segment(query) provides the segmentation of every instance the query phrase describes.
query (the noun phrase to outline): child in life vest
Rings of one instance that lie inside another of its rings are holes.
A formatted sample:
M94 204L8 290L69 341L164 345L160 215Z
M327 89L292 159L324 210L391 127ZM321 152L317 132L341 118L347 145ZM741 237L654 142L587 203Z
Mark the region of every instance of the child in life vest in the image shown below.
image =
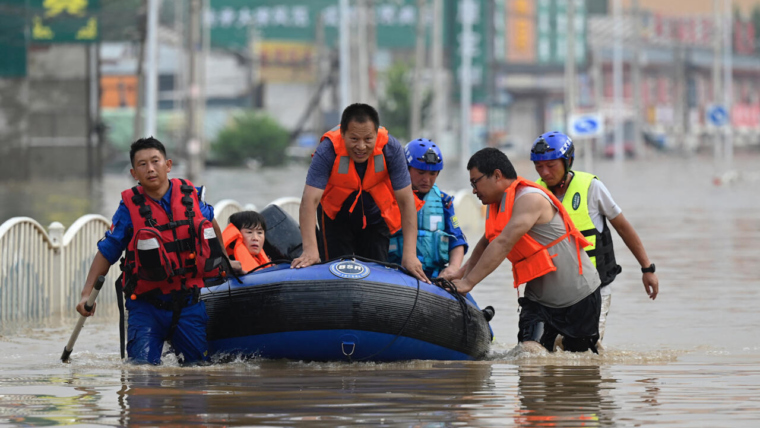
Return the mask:
M266 229L266 223L264 217L260 214L254 211L241 211L230 216L228 225L223 232L223 240L225 248L230 259L241 262L242 270L247 273L258 267L271 261L263 249L265 241Z

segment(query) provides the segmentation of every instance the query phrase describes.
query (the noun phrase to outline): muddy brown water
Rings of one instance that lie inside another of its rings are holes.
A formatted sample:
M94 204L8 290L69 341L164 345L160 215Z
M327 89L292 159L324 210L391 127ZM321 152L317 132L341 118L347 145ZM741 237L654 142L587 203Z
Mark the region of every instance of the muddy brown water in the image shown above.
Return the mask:
M598 162L594 167L642 238L651 259L656 263L661 289L656 302L646 297L636 261L616 235L615 245L623 272L615 282L603 355L562 353L531 356L515 351L518 313L508 265L503 265L472 292L481 306L493 305L497 312L492 324L497 339L487 360L474 362L416 361L388 364L335 362L331 363L249 360L198 368L181 368L170 356L161 367L137 367L122 363L118 356L118 333L112 317L103 315L87 322L68 365L57 361L76 319L71 317L34 324L3 325L0 340L0 426L78 425L83 426L429 426L756 426L760 417L760 291L760 200L753 191L758 183L745 180L717 187L712 181L715 168L710 158L661 157L626 162L621 168L611 162ZM280 196L300 196L306 168L292 167L262 172L243 170L210 170L206 177L211 202L226 198L263 205ZM110 217L118 200L118 192L131 183L123 176L109 176L91 196L91 210ZM443 189L460 189L468 186L463 170L441 178ZM741 171L756 171L760 161L758 154L738 155L734 166ZM518 174L536 178L528 163L517 163ZM44 205L28 199L23 205L44 211ZM24 215L40 218L33 210Z

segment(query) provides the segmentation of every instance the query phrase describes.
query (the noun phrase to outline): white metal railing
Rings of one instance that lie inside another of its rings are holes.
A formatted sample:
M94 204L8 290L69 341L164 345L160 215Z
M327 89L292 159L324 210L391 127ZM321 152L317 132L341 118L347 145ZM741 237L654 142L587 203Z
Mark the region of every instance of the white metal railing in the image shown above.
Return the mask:
M81 292L93 259L98 250L96 244L110 226L110 221L100 215L90 214L80 218L72 224L63 236L61 245L62 255L60 259L61 264L59 268L61 285L61 306L59 310L64 314L72 310L79 303ZM106 308L115 308L117 298L114 287L114 283L120 274L118 263L110 268L102 289L97 299L103 312ZM63 226L58 223L58 227L63 231Z
M471 247L474 247L485 232L485 207L476 196L473 195L471 190L460 190L454 194L454 208L458 221L460 227L465 234Z
M31 217L15 217L0 225L0 321L40 319L63 314L73 314L92 261L97 251L96 243L110 226L110 222L103 216L91 214L79 218L67 231L59 222L53 222L47 230ZM454 204L460 226L468 237L472 246L484 231L484 210L480 202L467 190L461 190L455 194ZM115 313L116 294L113 285L120 273L118 266L114 264L109 271L105 285L98 298L100 312ZM228 199L215 204L215 217L221 228L225 229L229 215L244 210L256 208L250 204L244 206L236 201ZM295 197L283 197L271 202L280 207L298 222L300 199Z
M241 204L234 200L230 199L225 199L214 205L214 217L222 231L224 230L228 224L229 217L233 214L239 212L243 210Z
M74 308L79 301L79 296L91 262L97 250L95 244L109 226L109 222L100 215L87 215L76 221L64 236L64 226L57 222L52 223L46 231L36 220L26 217L13 218L0 225L0 321L39 319L64 313ZM107 304L115 300L115 293L103 292L99 300ZM113 284L118 273L112 271L108 277L109 284Z

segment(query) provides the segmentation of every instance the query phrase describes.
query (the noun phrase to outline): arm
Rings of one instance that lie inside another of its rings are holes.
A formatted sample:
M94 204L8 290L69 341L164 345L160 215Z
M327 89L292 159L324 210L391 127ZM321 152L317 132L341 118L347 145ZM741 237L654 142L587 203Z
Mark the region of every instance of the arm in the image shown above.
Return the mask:
M621 212L614 219L610 219L610 222L639 263L641 267L647 267L651 265L651 261L649 259L642 243L637 233ZM659 292L659 282L655 273L642 273L642 280L646 292L653 301Z
M471 260L468 264L470 269L462 279L453 281L460 293L464 295L498 267L522 236L530 230L538 221L548 221L553 214L554 209L544 197L534 192L523 196L515 202L511 219L502 231L485 249L477 262ZM475 255L476 249L473 253L473 258Z
M412 190L411 184L401 189L394 191L401 215L403 242L402 265L411 275L424 282L429 282L422 268L422 264L417 257L416 248L417 236L418 232L417 227L417 213Z
M316 212L318 204L325 190L310 186L305 184L299 211L299 219L303 245L303 254L291 262L291 268L297 268L306 267L312 265L320 261L318 246L315 232L316 226Z
M81 293L81 298L76 307L77 312L86 317L93 315L95 311L97 303L94 304L91 312L86 312L84 307L92 291L97 278L101 275L106 275L110 268L111 264L99 250L94 258L87 276L84 287Z

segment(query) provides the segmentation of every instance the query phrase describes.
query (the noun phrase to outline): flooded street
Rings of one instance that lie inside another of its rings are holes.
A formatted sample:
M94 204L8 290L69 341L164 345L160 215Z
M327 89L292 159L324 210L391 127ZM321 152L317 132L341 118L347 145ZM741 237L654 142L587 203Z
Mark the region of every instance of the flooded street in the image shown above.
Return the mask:
M645 294L638 265L617 234L613 233L618 262L624 270L615 281L603 355L558 353L532 356L515 352L518 312L508 262L475 288L473 294L481 307L492 305L497 313L491 324L496 337L488 360L475 362L325 363L251 360L197 368L182 368L169 356L162 367L139 367L122 364L118 354L118 331L114 316L102 313L87 322L72 355L71 364L60 364L59 356L77 319L52 320L43 325L2 325L0 335L0 426L78 425L83 426L379 426L710 426L753 427L760 418L760 290L760 200L753 192L758 182L740 181L717 187L713 182L715 169L711 158L666 156L626 162L621 168L610 161L597 161L593 172L601 178L640 235L660 279L660 293L654 302ZM262 207L280 196L300 196L307 167L292 166L282 170L209 170L205 176L209 203L229 198ZM119 200L119 192L132 184L126 177L110 175L92 193L89 210L110 218ZM443 170L449 174L438 181L444 191L468 188L466 171ZM759 168L760 154L738 155L734 165L739 172L754 172ZM19 202L31 211L12 215L29 215L47 226L44 205L30 200ZM530 162L516 162L518 174L535 180ZM59 210L69 216L81 209L73 200ZM25 190L4 189L8 192L23 196ZM62 185L58 192L77 191Z

